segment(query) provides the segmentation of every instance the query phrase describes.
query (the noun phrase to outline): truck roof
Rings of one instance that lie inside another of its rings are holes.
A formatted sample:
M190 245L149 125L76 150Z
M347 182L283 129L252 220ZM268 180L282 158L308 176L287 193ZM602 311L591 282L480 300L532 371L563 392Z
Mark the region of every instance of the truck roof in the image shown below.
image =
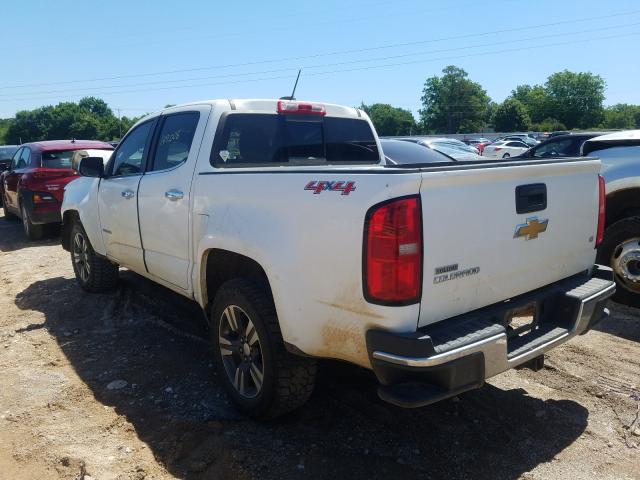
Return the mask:
M24 145L35 149L42 152L49 151L72 150L98 149L113 150L113 146L107 143L101 141L85 140L52 140L48 141L42 141L26 143Z
M209 104L213 106L222 106L237 111L257 113L276 113L278 108L278 102L291 102L301 104L322 105L325 109L326 115L330 116L347 117L352 117L356 118L361 117L366 118L366 114L360 109L329 103L304 100L261 99L213 99L186 103L166 108L156 113L164 113L187 106Z

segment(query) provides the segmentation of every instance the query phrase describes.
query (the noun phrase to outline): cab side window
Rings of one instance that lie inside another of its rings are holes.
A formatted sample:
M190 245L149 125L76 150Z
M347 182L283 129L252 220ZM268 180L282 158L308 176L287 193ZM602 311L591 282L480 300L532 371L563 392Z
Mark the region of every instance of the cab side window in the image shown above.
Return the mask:
M142 173L148 147L148 139L155 121L149 121L140 125L128 134L118 147L112 167L112 176L120 176L141 174Z
M160 132L157 138L157 144L151 165L149 170L158 171L173 168L183 163L187 160L199 119L199 112L186 112L169 115L164 118Z
M22 152L19 159L16 167L17 169L21 169L26 168L29 164L30 159L31 155L30 149L25 147Z
M12 158L10 169L14 170L18 168L18 164L24 148L21 148L17 150Z

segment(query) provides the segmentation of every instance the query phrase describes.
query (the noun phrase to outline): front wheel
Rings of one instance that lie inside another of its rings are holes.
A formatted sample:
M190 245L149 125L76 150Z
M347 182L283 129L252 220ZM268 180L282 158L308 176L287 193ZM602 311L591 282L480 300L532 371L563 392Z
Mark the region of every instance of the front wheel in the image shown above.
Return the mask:
M307 401L313 390L316 370L315 361L288 353L284 346L273 302L265 287L246 279L235 279L225 283L217 293L211 311L211 330L216 366L230 395L239 408L250 416L263 419L276 417L298 408Z
M640 215L619 220L606 229L604 239L598 250L597 263L610 266L614 271L617 287L613 298L616 302L635 307L640 307Z
M87 236L81 224L77 222L72 226L70 243L71 249L71 258L76 279L79 285L86 291L93 293L99 293L111 290L116 286L118 279L118 266L109 261L108 259L98 256L93 249Z
M25 233L30 240L40 240L43 236L44 230L43 225L39 225L33 224L26 208L23 204L21 207L21 212L23 227Z

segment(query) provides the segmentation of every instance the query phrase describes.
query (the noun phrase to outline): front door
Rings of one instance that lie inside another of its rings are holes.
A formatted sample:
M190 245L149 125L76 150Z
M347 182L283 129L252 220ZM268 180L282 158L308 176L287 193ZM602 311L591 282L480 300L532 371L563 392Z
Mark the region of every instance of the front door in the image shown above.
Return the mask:
M114 153L107 169L107 176L100 181L98 200L98 204L101 228L107 255L123 266L139 272L145 272L143 251L138 223L138 189L143 172L155 123L155 119L139 125L126 135Z
M184 290L189 290L190 254L190 210L191 200L190 191L200 144L210 111L210 106L190 106L162 116L159 121L153 147L146 174L141 179L138 197L140 230L143 242L146 266L149 273Z
M5 173L3 187L5 195L5 201L8 208L17 213L20 210L18 198L18 188L23 174L29 166L30 158L30 148L24 147L17 151L12 160L11 166L9 171Z

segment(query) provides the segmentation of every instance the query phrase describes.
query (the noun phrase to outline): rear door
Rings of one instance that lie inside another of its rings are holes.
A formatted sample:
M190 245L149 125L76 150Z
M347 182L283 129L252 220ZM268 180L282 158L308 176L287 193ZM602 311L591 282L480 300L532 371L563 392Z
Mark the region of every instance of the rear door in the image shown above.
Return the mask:
M138 198L140 229L147 271L153 275L185 290L189 288L190 249L191 241L190 235L191 185L201 141L211 108L210 105L183 107L160 118L146 173L141 179Z
M588 160L471 168L438 172L424 172L421 188L424 248L423 290L419 325L425 325L517 296L589 269L595 260L594 242L597 229L599 160Z
M138 213L137 198L139 185L147 157L156 120L153 119L139 125L129 132L119 145L107 167L107 177L100 180L98 199L98 206L103 239L106 249L107 255L115 260L120 264L136 271L145 271L143 252L138 223Z

